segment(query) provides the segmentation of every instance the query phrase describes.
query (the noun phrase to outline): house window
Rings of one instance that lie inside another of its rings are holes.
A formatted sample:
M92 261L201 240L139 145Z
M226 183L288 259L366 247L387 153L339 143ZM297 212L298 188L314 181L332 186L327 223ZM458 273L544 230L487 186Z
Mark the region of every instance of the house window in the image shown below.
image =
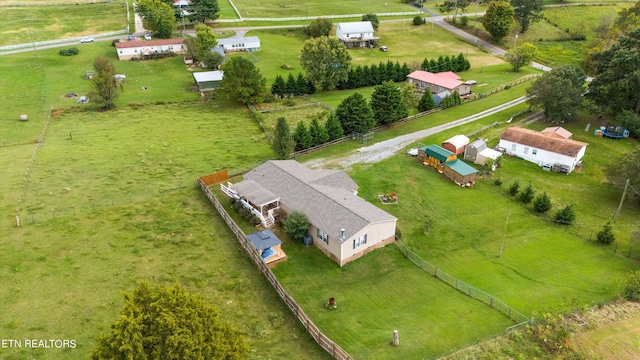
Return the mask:
M511 150L514 151L516 151L516 144L512 144Z
M367 234L365 234L353 240L353 249L362 245L366 244L367 240Z
M524 149L524 154L528 154L529 150L528 146L527 148L526 146Z
M328 234L324 232L319 229L317 229L317 238L321 239L323 241L327 244L328 244Z
M533 149L532 152L533 155L537 155L537 149Z
M439 93L444 91L444 88L443 88L439 86L437 86L437 92Z

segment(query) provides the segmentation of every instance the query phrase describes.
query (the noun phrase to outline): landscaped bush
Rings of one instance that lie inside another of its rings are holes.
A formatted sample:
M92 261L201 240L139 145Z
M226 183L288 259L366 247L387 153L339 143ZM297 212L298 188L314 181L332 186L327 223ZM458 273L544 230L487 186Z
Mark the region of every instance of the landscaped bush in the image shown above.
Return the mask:
M413 19L413 25L418 26L426 23L426 20L424 19L420 16L415 16Z
M59 54L63 56L74 56L79 54L79 50L77 48L73 47L68 49L63 49L59 51Z
M520 185L519 186L519 182L516 178L510 186L509 190L509 194L512 196L516 196L518 194Z
M246 208L243 204L239 199L232 198L230 201L232 207L242 218L246 220L253 225L257 225L260 224L260 219L256 215L252 213L250 209Z
M283 229L286 234L294 241L302 243L304 236L308 234L309 222L307 217L305 214L294 211L282 220Z

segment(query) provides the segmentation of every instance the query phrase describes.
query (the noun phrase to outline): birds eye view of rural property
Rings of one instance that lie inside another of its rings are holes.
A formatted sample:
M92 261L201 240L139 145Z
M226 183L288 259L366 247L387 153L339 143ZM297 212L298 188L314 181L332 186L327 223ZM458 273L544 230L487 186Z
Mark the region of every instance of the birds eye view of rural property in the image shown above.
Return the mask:
M640 360L640 1L588 0L260 0L0 0L0 351L0 359L259 360L511 359Z

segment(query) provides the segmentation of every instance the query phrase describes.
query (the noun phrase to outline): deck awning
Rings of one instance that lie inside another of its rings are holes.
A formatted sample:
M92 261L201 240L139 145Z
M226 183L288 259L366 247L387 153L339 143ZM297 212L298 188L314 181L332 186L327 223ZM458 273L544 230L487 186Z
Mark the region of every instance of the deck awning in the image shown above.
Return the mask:
M276 202L280 200L280 196L277 196L270 191L264 188L253 180L247 180L231 185L231 188L237 192L241 196L247 199L251 203L257 206L262 206Z

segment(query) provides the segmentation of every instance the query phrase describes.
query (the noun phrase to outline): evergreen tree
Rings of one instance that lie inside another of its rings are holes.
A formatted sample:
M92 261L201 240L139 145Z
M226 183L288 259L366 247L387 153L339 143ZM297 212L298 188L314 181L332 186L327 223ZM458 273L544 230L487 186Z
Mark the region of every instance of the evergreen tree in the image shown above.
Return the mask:
M329 115L324 125L330 141L336 140L342 138L344 135L342 127L336 115L332 111Z
M615 236L612 230L612 226L609 220L603 227L603 229L598 232L596 236L597 242L603 245L607 245L613 243L615 240Z
M307 84L306 91L307 89L307 94L314 94L316 91L316 87L314 83L310 80L307 80Z
M293 96L296 95L297 91L297 83L294 77L290 72L286 83L286 89L285 93L289 96Z
M452 64L453 66L451 59L449 55L446 55L444 59L444 69L440 71L452 71Z
M576 215L575 210L572 203L572 205L568 205L561 209L556 212L555 216L555 220L556 222L568 225L572 224L575 219L576 219Z
M326 143L329 139L329 135L325 127L321 125L317 118L313 118L309 126L309 131L311 138L311 147Z
M429 62L430 61L426 58L425 57L421 65L421 69L425 71L431 72L430 69L431 68Z
M249 358L249 345L240 333L229 324L221 321L219 312L201 296L188 293L179 283L165 288L153 286L146 282L140 282L134 291L124 293L124 306L117 320L112 324L108 335L97 338L98 345L90 358L94 360L107 359L224 359L235 360Z
M434 73L438 72L438 64L436 60L432 58L432 59L429 60L428 72Z
M437 60L437 69L433 72L441 72L446 71L444 56L440 55Z
M345 134L360 133L364 133L374 127L377 121L374 118L372 109L361 93L355 91L355 93L343 100L336 110L336 116L339 120Z
M460 72L465 70L465 60L466 60L463 54L461 53L460 52L457 58L456 69L453 71Z
M394 77L393 81L396 82L404 82L406 79L406 75L404 75L402 67L397 60L396 63L394 65Z
M548 196L546 192L542 193L544 194L540 194L535 198L533 206L535 211L539 213L543 214L547 212L551 209L552 206L550 197Z
M532 186L530 182L520 194L519 197L520 199L525 205L528 204L534 199L535 191Z
M408 111L399 88L392 81L385 81L382 85L376 86L371 97L371 107L373 111L375 120L378 125L384 125L392 123L401 119L408 115Z
M471 67L471 65L468 59L463 60L465 61L464 68L463 70L465 71L470 69Z
M371 70L371 74L373 81L372 85L377 85L381 83L382 82L380 73L379 68L376 64L372 64L370 70Z
M518 193L520 188L519 180L517 179L516 178L510 186L509 191L509 193L510 195L515 197Z
M308 93L307 83L306 79L302 73L298 73L296 84L296 95L301 96L299 95L304 95Z
M390 60L389 60L386 65L386 74L385 81L389 81L394 82L395 76L396 78L395 71L395 67L392 61Z
M276 128L274 132L274 136L272 145L275 153L278 159L284 160L288 159L295 147L295 142L292 135L288 124L284 117L278 118Z
M362 76L363 78L363 85L366 86L370 86L374 85L374 79L372 76L371 71L368 65L366 65L362 68L363 70Z
M405 81L407 76L411 73L411 70L406 63L403 63L402 68L401 75L402 73L401 79L398 81Z
M354 87L352 88L358 88L363 87L365 86L364 71L362 67L363 66L359 66L355 69L354 78Z
M418 110L421 112L432 110L435 106L435 102L433 98L432 93L428 90L430 89L425 89L424 93L422 95L418 104Z
M295 143L295 147L296 151L304 150L308 149L311 145L312 139L309 130L303 121L299 121L296 128L293 136Z
M281 75L277 75L271 87L271 90L272 94L282 97L286 92L286 85Z

